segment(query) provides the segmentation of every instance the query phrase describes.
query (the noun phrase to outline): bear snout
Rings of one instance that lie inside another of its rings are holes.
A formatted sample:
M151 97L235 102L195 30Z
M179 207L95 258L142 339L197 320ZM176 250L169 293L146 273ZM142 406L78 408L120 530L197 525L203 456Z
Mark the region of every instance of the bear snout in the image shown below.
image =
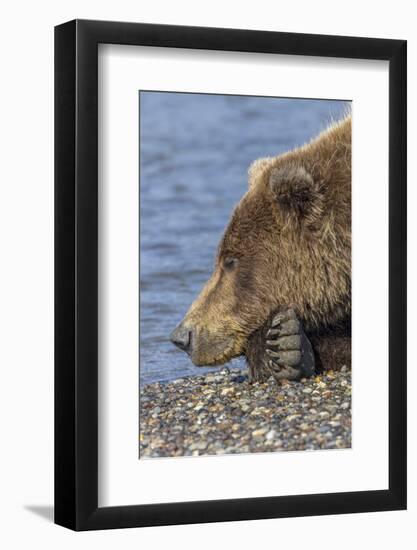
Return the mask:
M170 335L170 339L172 343L180 349L188 354L190 354L192 338L192 331L181 322L172 332Z

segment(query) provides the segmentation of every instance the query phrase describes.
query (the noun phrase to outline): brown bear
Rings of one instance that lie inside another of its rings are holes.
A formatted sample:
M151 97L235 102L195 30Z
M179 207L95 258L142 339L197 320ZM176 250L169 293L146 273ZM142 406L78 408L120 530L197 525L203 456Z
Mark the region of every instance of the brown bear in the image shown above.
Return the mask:
M222 364L237 356L246 355L252 379L269 377L294 379L312 374L316 369L333 368L350 362L351 278L351 118L348 114L344 119L332 125L308 144L279 156L257 160L249 169L249 188L236 207L218 248L214 272L182 321L170 336L173 343L187 352L196 366Z

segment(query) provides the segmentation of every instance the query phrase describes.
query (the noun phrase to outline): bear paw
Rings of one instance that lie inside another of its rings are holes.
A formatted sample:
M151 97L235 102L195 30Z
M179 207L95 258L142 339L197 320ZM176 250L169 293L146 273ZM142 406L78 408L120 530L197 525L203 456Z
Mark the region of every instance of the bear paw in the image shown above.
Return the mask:
M263 380L272 376L277 380L294 380L311 376L315 371L315 362L313 348L303 329L301 322L292 308L288 307L277 311L249 340L247 355L250 377L254 380Z
M311 376L315 371L315 366L314 353L311 344L302 327L302 323L299 321L295 312L291 307L278 313L272 318L271 325L266 334L267 339L265 343L265 352L268 357L263 360L267 362L267 367L271 369L271 373L276 378L294 379Z

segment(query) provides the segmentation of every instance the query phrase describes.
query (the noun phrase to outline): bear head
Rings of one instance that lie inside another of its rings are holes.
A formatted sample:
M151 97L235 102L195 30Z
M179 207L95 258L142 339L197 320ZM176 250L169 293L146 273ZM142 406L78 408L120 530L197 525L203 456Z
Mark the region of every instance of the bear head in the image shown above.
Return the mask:
M329 176L329 165L320 161L318 169L316 160L301 149L275 158L259 159L249 169L249 188L236 207L219 245L213 273L182 321L171 335L171 341L187 353L196 366L222 364L237 356L244 354L248 337L265 322L272 311L284 305L292 305L303 320L307 329L312 330L345 317L350 306L350 159L348 175L340 162L332 167L332 177Z

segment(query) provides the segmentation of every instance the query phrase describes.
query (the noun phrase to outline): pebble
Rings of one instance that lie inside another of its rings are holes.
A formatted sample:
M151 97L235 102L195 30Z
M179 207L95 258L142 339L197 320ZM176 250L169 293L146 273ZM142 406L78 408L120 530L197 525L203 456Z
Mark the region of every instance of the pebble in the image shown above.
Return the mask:
M266 440L270 441L276 438L278 434L278 432L274 430L269 430L266 434Z
M261 437L266 434L266 433L268 430L268 428L261 428L258 430L253 430L252 435L254 437Z
M339 371L328 371L309 379L293 382L285 381L277 384L273 379L264 382L250 383L246 371L224 367L219 371L196 377L181 378L172 382L151 384L142 387L140 395L140 436L139 440L140 458L155 457L218 455L242 453L349 448L351 444L351 371L346 366Z
M221 390L220 395L223 396L231 395L231 394L235 393L235 388L233 387L229 387Z

